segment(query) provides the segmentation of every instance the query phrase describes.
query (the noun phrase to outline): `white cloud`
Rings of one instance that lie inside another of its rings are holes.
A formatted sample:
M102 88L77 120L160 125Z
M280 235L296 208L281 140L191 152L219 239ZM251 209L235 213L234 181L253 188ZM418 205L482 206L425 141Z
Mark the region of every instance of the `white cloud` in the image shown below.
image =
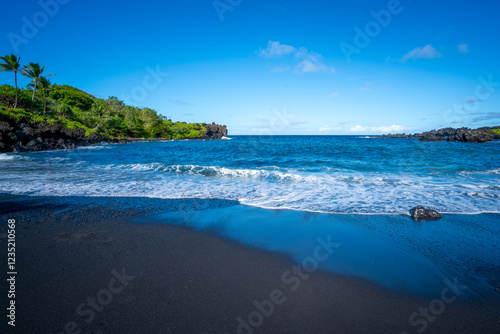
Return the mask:
M468 53L470 52L468 48L468 45L466 44L460 44L457 49L458 52L464 54Z
M333 98L339 97L340 93L339 95L339 92L332 92L334 93L330 94L330 97Z
M369 128L364 127L360 125L354 125L356 126L351 126L349 131L352 132L360 132L367 131Z
M393 132L403 132L401 131L412 129L410 128L405 126L399 125L381 126L377 127L366 127L359 125L354 125L356 126L351 126L349 131L352 132L380 132L384 133Z
M284 44L282 44L278 41L269 41L268 44L267 48L263 50L261 49L259 53L259 56L267 58L273 58L285 56L296 52L297 50L295 47Z
M323 72L326 70L325 66L314 59L306 59L297 64L296 68L298 72L306 73L319 72Z
M336 73L335 68L326 66L324 63L322 55L311 51L303 47L297 48L293 46L282 44L278 41L269 41L266 49L261 49L257 52L259 56L265 58L278 58L290 55L293 55L293 62L295 63L293 66L295 73L308 73L325 72ZM271 68L271 72L282 72L290 70L292 67L285 65Z
M334 127L327 126L319 128L319 132L327 132L337 130L342 130L342 127Z
M269 134L271 132L269 128L252 128L251 131L252 133L261 134Z
M390 126L383 126L372 128L372 131L389 132L399 132L410 129L410 128L400 125L392 125Z
M420 47L414 49L403 56L402 61L405 62L410 59L416 60L419 59L430 59L439 58L443 56L441 53L436 50L433 46L429 44L422 48Z

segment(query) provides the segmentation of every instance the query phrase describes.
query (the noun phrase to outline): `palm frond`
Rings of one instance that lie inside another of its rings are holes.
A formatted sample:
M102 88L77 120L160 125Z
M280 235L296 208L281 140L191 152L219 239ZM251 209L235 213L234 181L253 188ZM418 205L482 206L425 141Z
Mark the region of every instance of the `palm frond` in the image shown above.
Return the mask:
M0 63L0 72L5 71L18 71L20 66L19 61L20 63L20 57L17 57L13 54L9 55L1 56L0 59L5 63Z

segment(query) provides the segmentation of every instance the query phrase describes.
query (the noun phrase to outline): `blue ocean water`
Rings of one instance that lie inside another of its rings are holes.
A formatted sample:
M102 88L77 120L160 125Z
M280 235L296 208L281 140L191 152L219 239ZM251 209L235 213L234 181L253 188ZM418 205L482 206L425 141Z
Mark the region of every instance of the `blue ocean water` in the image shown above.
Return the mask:
M208 141L177 141L145 142L122 145L101 145L73 150L0 155L0 193L42 196L140 196L160 198L218 198L236 200L243 204L264 208L297 210L332 213L385 214L404 214L415 205L421 205L447 213L471 213L500 212L500 141L481 143L419 142L415 139L387 139L358 136L235 136L230 140Z

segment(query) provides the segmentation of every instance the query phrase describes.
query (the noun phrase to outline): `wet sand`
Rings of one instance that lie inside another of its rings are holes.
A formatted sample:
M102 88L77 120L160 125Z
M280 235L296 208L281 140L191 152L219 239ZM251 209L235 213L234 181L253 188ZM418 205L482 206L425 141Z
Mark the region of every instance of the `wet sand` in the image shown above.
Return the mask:
M16 328L7 327L4 315L1 332L14 333L298 333L497 333L500 325L499 304L496 298L482 302L463 297L459 286L442 284L443 295L437 297L421 296L391 289L361 278L332 273L313 266L298 267L296 259L285 252L266 250L266 245L252 247L223 236L212 225L192 226L185 222L198 217L208 217L223 224L231 212L240 206L235 202L199 200L185 201L132 198L47 198L2 196L0 202L0 248L6 249L6 219L16 219L16 264L18 268L16 287ZM324 236L324 242L312 245L310 256L319 259L335 254L336 248ZM6 250L1 253L0 265L5 268ZM184 220L174 221L179 213ZM1 291L7 291L5 280Z

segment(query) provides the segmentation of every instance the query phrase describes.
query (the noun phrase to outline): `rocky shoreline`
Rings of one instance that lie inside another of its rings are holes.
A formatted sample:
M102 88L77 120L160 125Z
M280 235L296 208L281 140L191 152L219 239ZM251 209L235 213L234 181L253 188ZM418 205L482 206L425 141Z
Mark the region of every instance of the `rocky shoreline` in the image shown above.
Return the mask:
M472 129L464 127L460 128L444 128L437 130L433 130L421 133L411 134L385 134L378 138L419 138L419 141L425 141L436 142L440 141L459 142L471 142L475 143L490 142L494 139L500 139L500 134L493 131L494 130L500 129L500 126L495 126L493 127L483 127L476 129Z
M34 152L39 151L65 149L73 149L79 146L85 146L94 145L100 143L118 143L123 144L138 141L152 141L156 139L132 138L126 139L112 138L102 135L97 131L86 137L84 128L70 129L65 128L61 125L55 125L44 123L31 124L28 118L24 118L18 121L5 117L0 114L0 152L5 153ZM221 139L227 135L227 127L213 123L211 124L202 124L207 130L200 138L185 138L198 140L203 139ZM156 140L164 140L162 137Z

